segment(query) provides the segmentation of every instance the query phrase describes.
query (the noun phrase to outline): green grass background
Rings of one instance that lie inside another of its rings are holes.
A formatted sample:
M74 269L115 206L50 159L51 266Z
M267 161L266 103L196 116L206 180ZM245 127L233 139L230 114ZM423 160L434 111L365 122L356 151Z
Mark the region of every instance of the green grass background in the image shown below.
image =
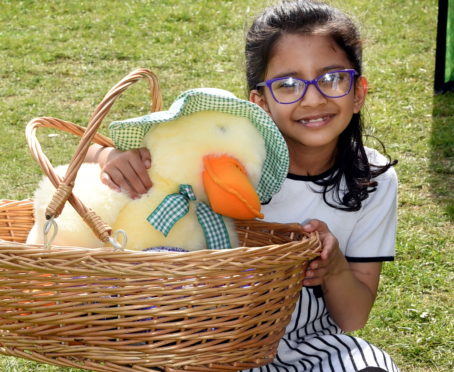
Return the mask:
M166 108L181 91L197 87L217 87L229 90L246 99L243 65L243 42L245 31L255 14L270 2L255 0L125 0L69 1L0 0L0 198L19 199L30 197L42 173L28 152L24 135L25 124L35 116L52 116L85 125L91 113L111 86L136 67L148 67L159 75ZM437 13L437 0L334 0L330 2L355 16L361 24L365 45L365 71L370 83L370 91L365 110L367 132L379 137L386 145L390 155L400 161L396 168L400 179L399 198L399 222L396 262L385 264L378 298L367 326L357 334L387 350L404 371L454 371L453 288L452 254L454 205L453 201L454 93L434 97L433 84ZM138 83L115 104L105 123L115 119L138 116L147 112L149 105L146 84ZM38 134L42 145L53 164L68 163L78 140L62 132L43 130ZM0 370L8 372L31 372L77 371L69 368L51 366L0 355Z

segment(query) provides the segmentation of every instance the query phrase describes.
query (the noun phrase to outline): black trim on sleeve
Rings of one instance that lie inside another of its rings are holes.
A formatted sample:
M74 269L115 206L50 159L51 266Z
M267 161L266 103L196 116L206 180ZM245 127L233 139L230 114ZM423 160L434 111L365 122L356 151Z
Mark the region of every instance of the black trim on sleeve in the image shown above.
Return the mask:
M349 262L377 262L394 261L394 256L390 256L372 257L355 257L345 256L346 260Z

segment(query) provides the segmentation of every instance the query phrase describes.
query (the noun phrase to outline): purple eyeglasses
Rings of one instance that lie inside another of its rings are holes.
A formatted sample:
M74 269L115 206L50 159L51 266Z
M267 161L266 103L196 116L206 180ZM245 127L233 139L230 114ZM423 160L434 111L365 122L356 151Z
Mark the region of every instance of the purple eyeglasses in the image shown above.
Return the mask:
M353 69L342 69L328 72L312 80L308 80L292 77L281 77L268 80L257 84L256 87L267 86L271 93L273 98L277 103L284 104L289 104L294 103L302 99L307 91L310 84L314 85L319 92L324 96L328 98L338 98L349 94L353 85L354 77L359 74Z

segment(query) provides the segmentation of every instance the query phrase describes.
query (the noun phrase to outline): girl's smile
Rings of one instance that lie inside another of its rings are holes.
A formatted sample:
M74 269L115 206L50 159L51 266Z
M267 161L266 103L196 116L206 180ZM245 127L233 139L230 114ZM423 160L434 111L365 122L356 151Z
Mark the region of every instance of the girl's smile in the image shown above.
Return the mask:
M275 101L267 87L260 92L254 89L251 93L250 99L259 105L272 116L286 140L290 153L292 167L289 171L304 174L315 174L323 172L332 166L338 138L348 125L354 113L358 113L364 101L365 93L361 84L356 84L347 95L337 98L329 98L321 94L311 83L302 99L290 104L282 104ZM352 65L345 53L330 37L322 35L284 34L275 44L269 59L264 80L287 76L310 80L328 72L343 69L351 69ZM317 170L313 167L317 163ZM319 159L314 163L315 158Z
M318 128L328 124L330 120L335 116L331 115L327 114L329 115L315 115L311 117L306 117L299 120L298 121L303 125L310 128Z

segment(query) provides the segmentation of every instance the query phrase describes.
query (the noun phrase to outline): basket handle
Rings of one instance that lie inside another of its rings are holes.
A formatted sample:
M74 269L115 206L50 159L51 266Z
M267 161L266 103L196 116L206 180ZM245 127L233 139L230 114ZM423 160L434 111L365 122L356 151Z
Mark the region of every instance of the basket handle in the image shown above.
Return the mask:
M113 230L107 225L91 210L86 207L72 192L77 173L84 160L91 142L97 143L103 146L113 146L112 140L96 132L115 101L123 92L133 84L142 79L147 79L150 91L151 103L151 112L162 110L162 99L156 75L148 69L141 68L134 70L117 83L105 96L93 113L86 128L82 127L70 122L50 117L43 117L32 119L26 126L26 136L28 145L34 158L56 188L54 195L46 210L46 219L58 217L61 213L66 202L69 201L74 208L102 242L107 242ZM57 175L51 163L44 153L36 137L36 130L40 127L45 127L59 129L81 137L79 144L70 162L66 173L63 178Z

